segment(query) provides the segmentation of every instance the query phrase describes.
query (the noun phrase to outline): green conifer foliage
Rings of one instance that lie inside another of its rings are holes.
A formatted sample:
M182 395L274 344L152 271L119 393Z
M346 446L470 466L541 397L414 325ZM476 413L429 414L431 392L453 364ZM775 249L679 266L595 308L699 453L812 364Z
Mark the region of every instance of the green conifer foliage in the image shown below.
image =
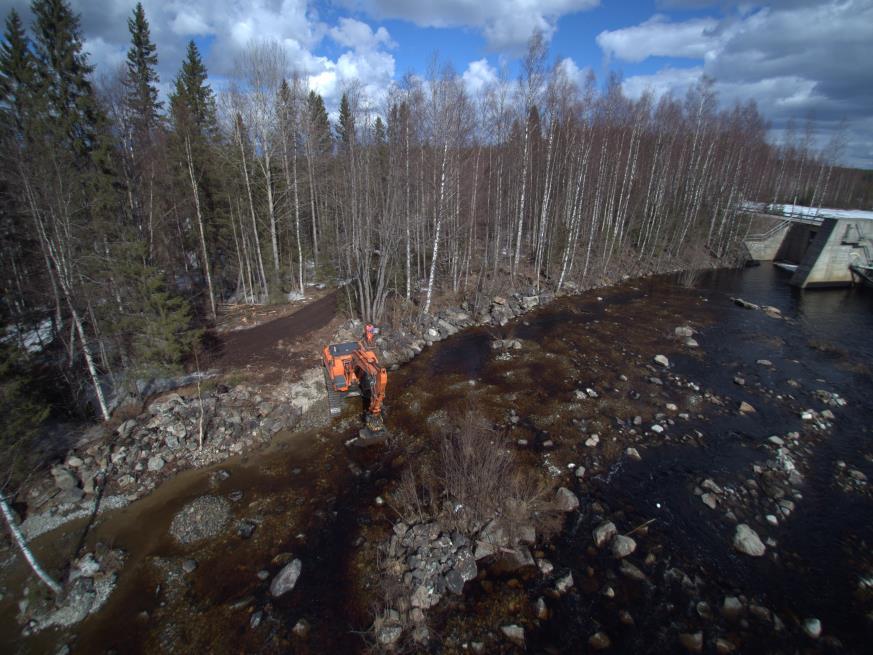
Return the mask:
M355 124L347 94L345 92L341 98L339 113L339 121L337 127L337 137L343 147L347 147L353 144L355 139Z
M168 291L162 275L152 268L142 267L133 303L133 313L127 317L132 329L132 346L135 368L142 373L155 374L170 374L178 372L183 359L190 352L201 335L201 330L193 329L189 304L182 298Z
M158 61L155 44L151 41L149 24L141 3L138 3L127 25L131 35L131 46L127 55L127 74L124 82L127 89L126 105L131 117L135 132L139 139L147 140L149 133L159 124L159 112L163 105L158 99L158 87L159 77L156 68Z
M33 0L32 9L35 18L34 27L34 49L37 67L37 85L39 94L45 104L41 129L52 134L56 143L62 147L66 146L81 160L86 160L88 155L98 147L98 135L103 118L89 79L94 68L88 62L81 37L79 19L65 0Z
M50 409L32 393L24 355L15 347L6 343L0 343L0 461L2 465L0 472L0 490L13 489L24 472L27 452L26 447L38 427L48 415Z
M217 133L217 125L215 99L213 92L207 81L207 70L202 61L198 48L194 42L190 41L187 48L187 53L181 69L174 82L174 89L170 96L171 119L177 132L187 130L192 137L214 138Z
M24 125L29 116L36 74L35 62L29 48L29 42L19 15L13 9L7 18L2 44L0 44L0 109L4 131L13 128L18 136L24 132Z
M313 142L313 152L317 155L324 155L330 153L332 141L330 123L322 96L314 91L310 91L307 100L307 108L309 115L309 119L312 126Z
M386 143L386 129L381 117L377 116L374 125L374 141L376 146L384 146Z

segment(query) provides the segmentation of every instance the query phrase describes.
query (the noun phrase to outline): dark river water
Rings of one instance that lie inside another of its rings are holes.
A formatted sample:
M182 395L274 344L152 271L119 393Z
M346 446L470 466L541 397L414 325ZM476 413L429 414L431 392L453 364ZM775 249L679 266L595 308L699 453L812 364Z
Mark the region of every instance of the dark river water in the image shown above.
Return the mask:
M862 288L803 291L788 286L788 275L767 264L750 269L713 271L699 279L695 287L717 319L700 331L705 358L671 354L676 370L711 391L750 402L758 409L753 422L732 414L710 417L696 426L707 436L700 445L666 445L648 452L640 463L625 459L592 482L591 496L623 510L639 522L656 517L657 533L679 565L703 573L716 613L722 596L746 594L776 612L785 623L818 617L834 641L817 642L801 637L779 637L772 626L748 626L740 652L869 652L873 631L873 591L860 589L860 578L873 575L873 505L870 494L845 493L833 481L840 461L873 477L873 292ZM739 389L733 379L738 372L759 381L774 394L800 394L787 380L799 380L803 387L836 391L848 402L828 436L812 445L797 511L777 529L780 564L746 557L733 552L725 530L716 528L697 497L689 494L689 487L704 477L725 481L746 479L752 465L767 460L757 446L770 435L782 435L803 428L798 413L758 393ZM556 653L583 647L596 627L610 627L622 633L607 610L582 596L563 603L536 646ZM668 649L667 625L689 600L662 590L626 601L637 609L634 615L642 629L615 645L622 652L663 652ZM581 569L590 532L564 534L557 557L573 570ZM731 302L731 296L780 309L787 320L773 320L761 312L743 309ZM687 291L658 279L648 289L648 303ZM692 625L712 637L706 620ZM771 360L773 367L755 366L758 359Z
M549 591L539 578L496 576L468 583L464 596L433 609L434 652L468 652L467 641L484 641L486 652L514 652L500 637L499 625L513 621L527 626L529 652L587 652L589 635L601 630L611 635L612 652L653 653L678 651L677 633L703 631L705 652L715 652L713 638L725 636L743 653L802 652L868 652L873 639L873 592L859 581L873 576L873 505L869 491L844 491L834 482L840 462L873 477L873 291L858 288L803 292L789 287L786 275L767 264L750 269L707 273L689 288L668 277L637 281L557 301L501 328L472 328L436 345L389 377L388 424L402 442L376 453L354 453L340 445L357 431L358 415L350 408L336 426L281 436L267 450L223 464L231 476L216 483L211 469L186 472L128 508L108 514L88 537L129 551L129 563L105 609L83 623L78 637L53 633L22 641L12 626L12 593L4 599L1 643L7 652L54 652L59 643L70 643L74 652L362 652L378 595L374 545L389 534L395 515L376 500L417 457L406 445L424 443L436 416L470 403L497 425L513 410L522 418L510 439L524 437L532 444L518 454L525 462L559 467L585 462L590 472L583 483L568 473L563 481L580 495L582 508L544 551L559 572L573 572L574 592L549 599L550 620L534 622L529 609L506 609L493 599L503 591L533 599ZM805 430L799 410L816 406L810 393L818 388L837 393L846 400L829 431L802 446L804 479L794 513L765 535L776 539L778 559L745 557L732 549L733 523L705 507L693 491L703 478L739 486L773 455L765 447L768 436ZM173 514L204 492L221 495L243 490L245 499L234 507L234 520L255 517L259 526L254 538L243 543L234 533L201 547L178 547L166 533ZM622 455L624 441L611 456L606 445L614 432L617 445L636 414L648 425L668 402L697 407L691 387L655 387L647 382L654 353L669 355L672 374L727 402L712 410L694 409L659 442L633 437L643 456L639 462ZM652 554L651 584L627 583L606 555L591 551L591 529L607 517L623 531L650 521L650 531L637 534L640 550ZM281 568L272 557L284 551L304 560L303 575L294 593L274 601L256 572ZM602 436L602 452L585 448L567 409L574 388L597 388L602 397L583 419ZM717 618L723 597L738 594L775 612L785 627L754 620L731 626ZM37 540L37 550L49 559L62 557L79 535L75 525ZM200 563L188 581L172 593L154 563L174 567L189 556ZM679 568L696 582L693 594L663 583L665 568ZM525 341L525 348L507 359L496 358L490 341L510 337ZM673 327L686 324L696 327L701 348L685 349L672 337ZM735 305L731 296L780 309L785 321ZM808 640L797 627L811 616L822 621L824 639ZM311 625L306 641L291 635L291 628L301 617ZM744 399L758 410L744 417L734 408ZM633 629L620 619L622 610L633 615ZM265 618L256 629L249 619L256 611ZM558 441L557 450L545 453L544 440ZM613 586L615 597L605 598L600 589ZM715 619L697 608L706 601ZM733 381L738 374L748 381L742 388Z

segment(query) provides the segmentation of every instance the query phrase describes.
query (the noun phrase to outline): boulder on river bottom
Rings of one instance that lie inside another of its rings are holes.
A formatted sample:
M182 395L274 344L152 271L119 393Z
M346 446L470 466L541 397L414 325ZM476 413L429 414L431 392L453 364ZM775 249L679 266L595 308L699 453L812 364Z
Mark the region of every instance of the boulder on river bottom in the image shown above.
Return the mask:
M744 554L754 557L759 557L765 554L766 548L756 532L746 524L737 525L733 543L735 549Z
M284 567L276 576L273 580L270 586L270 591L273 597L277 598L292 590L295 586L298 580L302 570L302 562L298 559L294 559Z

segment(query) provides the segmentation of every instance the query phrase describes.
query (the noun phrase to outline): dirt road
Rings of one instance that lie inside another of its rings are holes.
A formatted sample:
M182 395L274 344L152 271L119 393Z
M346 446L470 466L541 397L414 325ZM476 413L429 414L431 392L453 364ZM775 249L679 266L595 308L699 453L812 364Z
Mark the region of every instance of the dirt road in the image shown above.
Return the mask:
M291 355L305 338L330 324L336 313L337 300L335 292L303 307L293 314L250 328L218 335L215 339L209 364L209 368L230 369L264 365L277 364Z

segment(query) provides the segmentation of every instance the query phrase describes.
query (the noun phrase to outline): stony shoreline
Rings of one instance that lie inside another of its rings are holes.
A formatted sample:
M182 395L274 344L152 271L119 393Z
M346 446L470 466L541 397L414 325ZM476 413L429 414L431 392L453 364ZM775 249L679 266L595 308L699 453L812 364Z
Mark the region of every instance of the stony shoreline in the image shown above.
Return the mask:
M159 397L138 416L123 422L111 435L95 426L98 437L89 444L69 450L64 462L51 467L50 474L30 484L23 499L29 508L21 530L31 540L69 522L122 507L142 497L179 472L217 464L233 456L248 454L269 444L276 432L298 428L308 410L325 398L321 368L304 370L299 381L254 386L244 383L231 388L219 383L198 397L191 387L184 396L174 392ZM507 297L497 296L475 313L468 302L420 318L407 329L384 329L377 341L383 365L393 370L417 357L428 347L467 328L478 326L501 326L555 299L555 294L547 290L539 293L515 293ZM350 319L334 334L334 342L359 338L363 323ZM565 295L577 295L611 287L612 283L590 289L570 289ZM203 439L200 445L201 415Z

